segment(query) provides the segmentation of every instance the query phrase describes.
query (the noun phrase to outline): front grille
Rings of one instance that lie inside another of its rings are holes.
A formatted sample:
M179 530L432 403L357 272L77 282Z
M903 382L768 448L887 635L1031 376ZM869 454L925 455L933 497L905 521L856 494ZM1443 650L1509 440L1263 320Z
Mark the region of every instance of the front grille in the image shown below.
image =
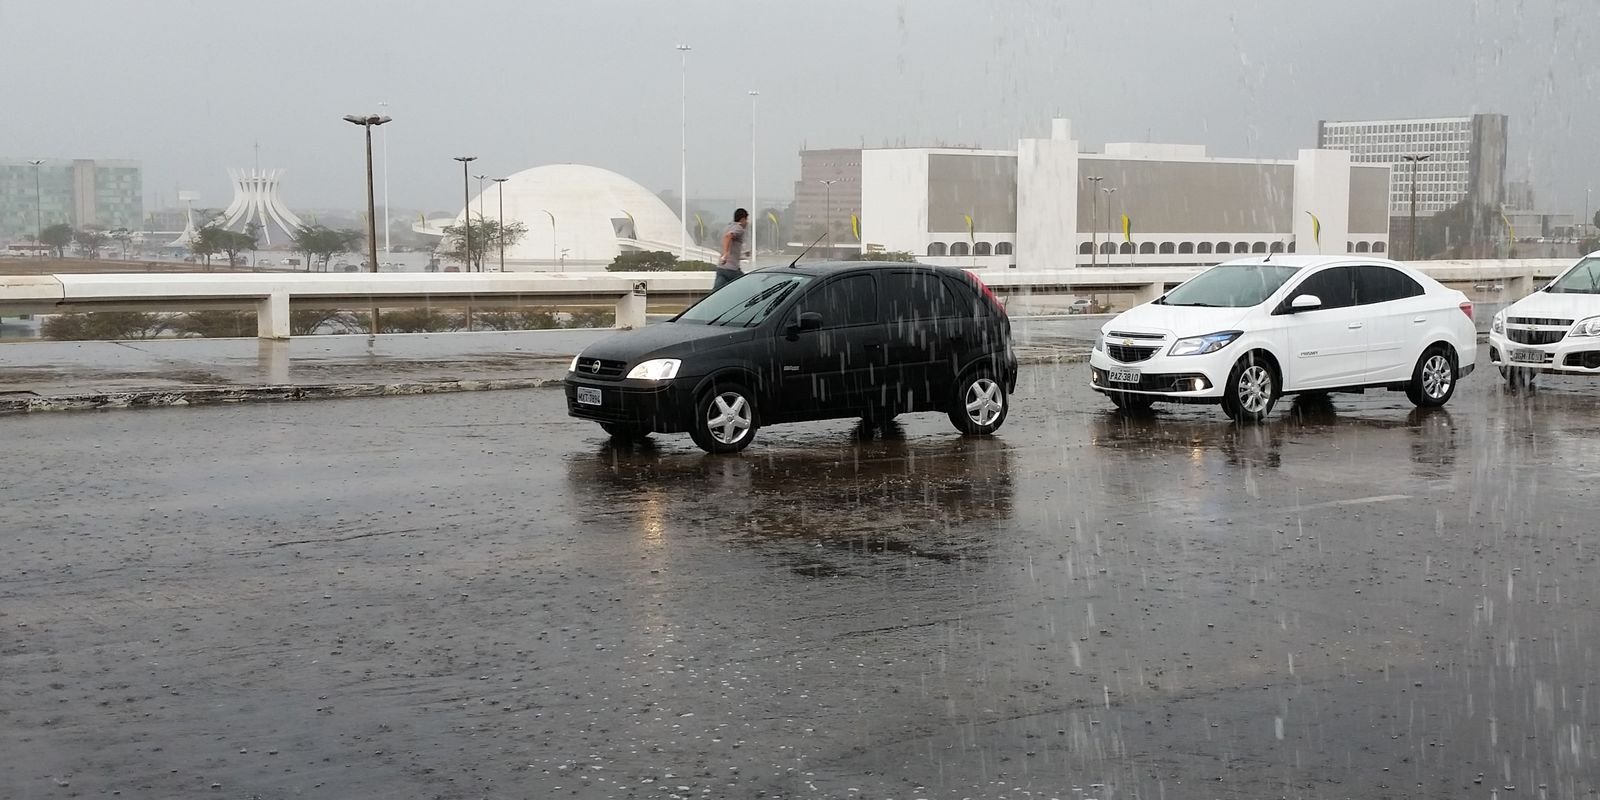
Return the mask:
M574 373L580 376L601 379L617 379L621 378L627 366L627 362L616 360L581 358ZM597 361L599 368L595 368Z
M1106 342L1105 348L1108 355L1115 360L1125 363L1133 363L1143 361L1152 357L1160 348L1145 346L1131 346Z
M1557 343L1563 340L1566 334L1566 330L1533 330L1507 327L1506 332L1508 339L1519 344L1536 345L1548 345Z
M1573 324L1574 320L1568 319L1544 318L1527 318L1511 317L1506 320L1507 324L1516 325L1541 326L1548 326L1568 328Z
M1115 383L1110 381L1105 370L1094 368L1095 381L1098 386L1111 390L1158 392L1174 392L1195 390L1190 382L1194 379L1199 379L1202 383L1200 389L1211 389L1211 382L1201 373L1160 374L1144 374L1138 383Z
M1154 333L1147 333L1127 332L1111 331L1106 334L1108 338L1112 338L1142 340L1150 340L1159 341L1165 338L1164 334Z

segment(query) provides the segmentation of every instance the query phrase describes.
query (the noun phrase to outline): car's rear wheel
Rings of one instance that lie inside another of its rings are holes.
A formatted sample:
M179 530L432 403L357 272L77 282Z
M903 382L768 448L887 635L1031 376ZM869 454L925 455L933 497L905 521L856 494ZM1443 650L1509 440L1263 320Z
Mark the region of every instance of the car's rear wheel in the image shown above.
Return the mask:
M1111 392L1106 394L1115 407L1123 412L1134 413L1140 413L1149 411L1156 401L1152 396L1115 392Z
M1250 353L1240 358L1231 371L1224 392L1222 406L1225 413L1231 418L1240 422L1259 422L1268 416L1280 395L1281 388L1278 384L1278 375L1270 362L1254 353Z
M695 405L694 424L690 434L697 445L707 452L720 454L739 452L751 443L759 426L759 419L754 399L743 386L734 383L716 384L700 396Z
M614 439L621 441L637 441L648 437L651 432L648 427L636 424L618 423L600 423L601 428Z
M1001 427L1009 413L1009 400L1005 385L987 368L969 373L957 382L954 401L948 413L953 424L962 434L975 435L985 435L992 434Z
M1422 354L1414 368L1412 379L1406 386L1406 395L1417 407L1431 407L1442 406L1451 399L1456 388L1458 377L1456 353L1448 346L1440 344L1430 347Z

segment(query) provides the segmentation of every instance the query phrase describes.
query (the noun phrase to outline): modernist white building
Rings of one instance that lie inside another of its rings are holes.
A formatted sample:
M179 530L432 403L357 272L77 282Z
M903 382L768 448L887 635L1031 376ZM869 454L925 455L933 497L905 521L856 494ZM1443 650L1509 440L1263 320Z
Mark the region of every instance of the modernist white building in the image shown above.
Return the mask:
M515 172L502 185L488 184L485 191L453 218L432 220L413 228L420 233L441 237L444 226L463 224L468 213L492 220L500 219L503 187L503 210L505 223L521 222L528 230L522 240L505 252L507 270L602 270L622 252L648 250L678 253L685 229L677 216L655 193L619 174L602 168L575 164L551 164ZM716 261L717 253L693 245L691 241L687 258ZM485 269L498 268L498 251L486 255Z
M233 199L223 214L223 227L236 232L242 232L252 225L259 229L259 244L263 246L281 246L292 242L295 231L304 225L300 218L289 209L280 196L283 170L249 170L229 169L228 173L234 189Z
M1354 164L1347 151L1301 150L1293 160L1213 158L1200 146L1149 144L1107 144L1102 153L1085 153L1072 137L1070 120L1056 119L1049 139L1022 139L1015 150L923 148L862 151L862 247L910 251L926 262L968 267L1038 270L1097 265L1192 265L1218 263L1240 253L1388 252L1388 166ZM1120 222L1124 214L1131 222L1131 241L1125 240Z

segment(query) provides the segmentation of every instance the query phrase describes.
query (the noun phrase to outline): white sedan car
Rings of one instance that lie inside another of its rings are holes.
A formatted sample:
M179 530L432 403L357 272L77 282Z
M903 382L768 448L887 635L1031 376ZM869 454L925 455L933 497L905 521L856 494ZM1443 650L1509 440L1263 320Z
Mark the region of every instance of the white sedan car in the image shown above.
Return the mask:
M1266 418L1281 395L1294 393L1359 392L1372 388L1404 391L1417 406L1441 406L1451 398L1459 380L1474 371L1477 337L1467 296L1401 264L1370 258L1273 255L1224 263L1205 271L1154 301L1122 313L1103 327L1090 358L1091 386L1124 410L1143 410L1158 401L1221 404L1228 416L1246 422Z
M1585 257L1543 288L1514 303L1496 315L1491 324L1489 358L1510 384L1529 383L1539 373L1600 374L1600 251Z

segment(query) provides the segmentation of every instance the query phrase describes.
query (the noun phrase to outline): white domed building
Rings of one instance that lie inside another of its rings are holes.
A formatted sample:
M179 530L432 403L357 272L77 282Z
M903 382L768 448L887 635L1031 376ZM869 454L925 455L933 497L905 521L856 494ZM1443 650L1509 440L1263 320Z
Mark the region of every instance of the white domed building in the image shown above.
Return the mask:
M503 184L505 223L521 222L527 229L521 241L505 251L506 270L602 270L623 252L645 250L679 253L684 229L677 215L654 193L622 175L597 167L573 164L552 164L527 169L511 175ZM501 185L486 183L483 195L471 199L470 212L496 221L500 217ZM463 224L466 211L448 219L429 220L414 229L421 233L441 237L445 226ZM718 253L695 245L690 240L687 258L715 261ZM499 250L491 250L484 258L485 270L498 269Z

